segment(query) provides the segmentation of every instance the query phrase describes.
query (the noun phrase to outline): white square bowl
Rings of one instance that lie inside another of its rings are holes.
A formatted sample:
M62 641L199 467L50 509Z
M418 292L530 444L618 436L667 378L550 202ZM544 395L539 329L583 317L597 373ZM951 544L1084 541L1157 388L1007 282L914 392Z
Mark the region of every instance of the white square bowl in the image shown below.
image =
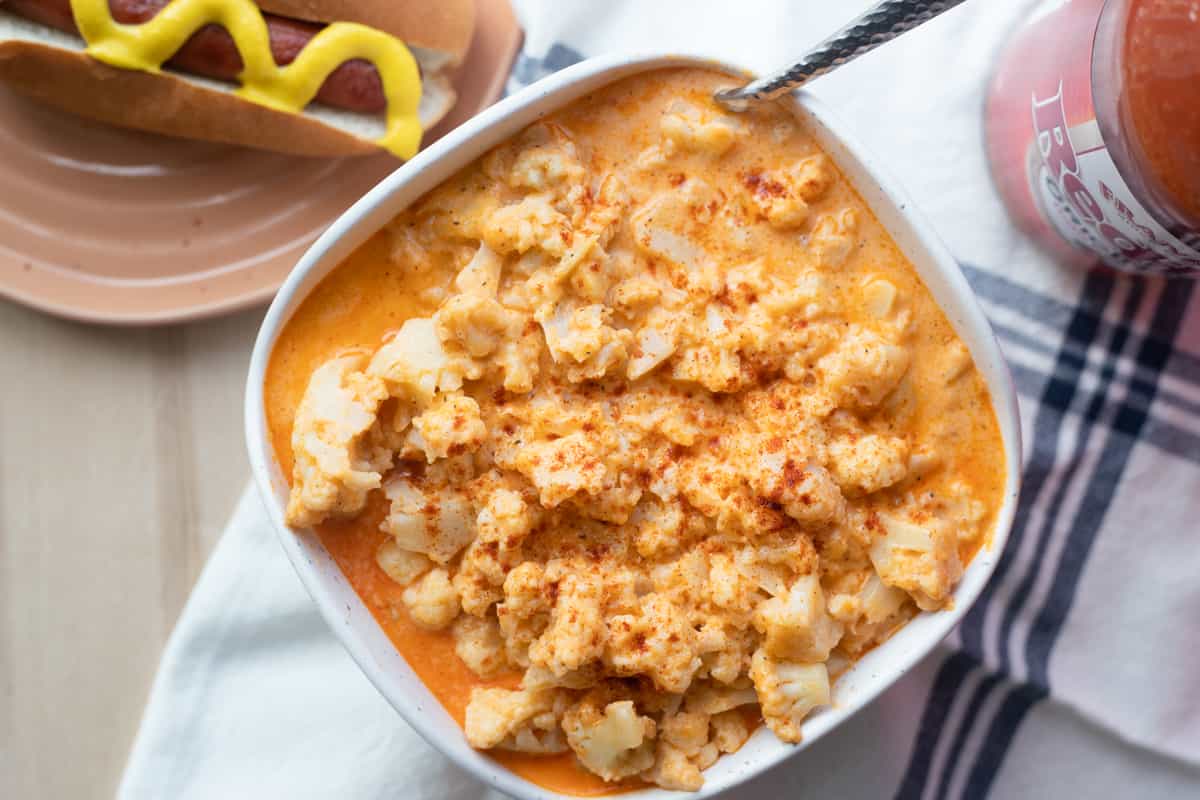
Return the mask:
M398 653L312 531L292 531L284 521L288 484L275 458L267 429L263 400L263 384L269 358L280 331L310 290L360 245L403 209L496 145L589 92L637 73L669 67L700 66L744 78L749 74L736 66L690 56L654 54L592 58L555 74L488 109L437 142L379 184L330 226L305 254L280 289L263 322L253 352L246 391L245 428L253 475L282 547L331 628L375 686L411 726L450 759L486 783L520 800L547 800L565 797L521 778L468 745L462 731ZM867 654L834 684L834 706L816 713L804 723L802 744L784 745L762 726L737 753L722 758L706 771L704 789L689 796L700 800L736 785L809 746L891 685L940 642L974 602L993 571L1012 524L1019 487L1021 438L1014 385L993 333L959 267L908 198L821 103L801 91L786 101L848 178L911 262L972 354L990 393L1002 436L1007 472L1003 503L987 542L966 569L950 610L919 614L885 643ZM644 789L622 795L630 800L686 796L657 789Z

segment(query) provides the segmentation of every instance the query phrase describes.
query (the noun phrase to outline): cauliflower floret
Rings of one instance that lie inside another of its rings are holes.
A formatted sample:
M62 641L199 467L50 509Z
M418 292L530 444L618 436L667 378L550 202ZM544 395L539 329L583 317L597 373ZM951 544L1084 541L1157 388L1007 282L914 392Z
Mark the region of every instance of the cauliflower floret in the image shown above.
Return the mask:
M886 320L891 316L899 300L899 290L893 282L881 277L874 277L862 283L861 296L864 308L870 315L880 320Z
M429 492L423 491L409 479L401 475L390 479L383 489L391 503L389 513L381 525L382 529L392 535L399 547L424 554L439 563L445 564L473 539L475 533L474 516L470 503L460 491L448 487Z
M540 123L529 128L522 135L522 147L517 155L508 177L509 186L541 191L560 185L572 186L581 183L587 175L579 160L576 146L562 127L547 123Z
M869 552L872 563L884 583L906 591L922 610L937 610L947 605L954 587L962 576L963 568L959 557L957 536L944 521L932 517L918 524L890 514L879 513L877 519L882 531L877 532L871 543Z
M846 625L846 632L838 647L838 652L852 658L884 640L900 624L909 618L914 610L907 594L899 589L884 584L876 573L872 571L855 594L833 594L829 599L830 614Z
M476 538L467 549L454 580L461 596L464 610L478 616L484 615L489 607L504 597L502 588L506 574L522 561L522 544L538 518L535 508L530 507L519 493L505 488L499 488L489 493L476 519Z
M764 203L764 212L767 216L767 221L775 227L786 230L800 227L809 216L809 202L792 191L781 197L770 199L769 203Z
M567 748L560 726L566 703L566 696L562 691L552 689L515 691L497 688L473 688L466 710L464 729L468 741L472 747L483 749L497 748L520 752L546 754L564 752Z
M663 717L658 736L689 756L697 754L709 741L709 714L693 711L679 711Z
M629 314L648 308L663 295L663 287L654 278L644 275L634 275L615 286L610 293L610 304L615 308L620 309Z
M667 141L667 146L719 156L731 149L744 134L744 129L735 119L712 106L700 106L677 99L670 105L662 118L661 127Z
M761 209L762 213L773 227L784 230L792 229L800 226L808 219L810 212L810 205L803 197L788 188L779 175L753 176L747 183L752 193L752 197Z
M493 353L521 324L520 315L505 309L495 299L474 294L457 294L449 298L433 316L438 336L444 344L459 348L474 358L482 358Z
M515 188L525 188L541 191L556 185L584 180L584 172L577 160L560 151L555 151L548 148L531 148L525 150L519 155L514 167L510 182Z
M688 273L701 269L710 260L701 245L696 242L692 234L695 225L690 208L685 198L673 193L656 196L633 215L633 230L635 243L641 251L652 259L683 267Z
M825 469L819 465L788 457L786 449L773 452L765 452L759 457L757 467L749 476L750 484L760 496L782 505L787 514L799 522L816 527L839 523L845 517L845 501L838 487Z
M382 383L358 371L366 359L363 354L352 354L329 361L314 371L298 408L293 426L292 447L294 456L293 485L287 509L287 524L297 527L311 526L331 515L351 515L363 510L368 492L380 485L381 473L391 465L391 454L385 449L370 446L368 439L380 405L387 395Z
M698 769L702 771L707 769L715 763L720 756L721 752L715 742L709 741L692 760L696 765Z
M594 190L587 184L574 186L569 194L569 201L572 205L572 224L577 234L588 240L587 252L578 253L580 260L594 249L604 256L603 248L610 243L625 212L629 196L622 181L616 174L608 173L603 176ZM570 257L564 257L561 265L566 268L571 262ZM575 261L576 266L583 262ZM578 249L578 242L573 249Z
M708 305L701 314L695 314L682 321L678 352L673 361L672 377L680 381L695 381L713 393L727 393L740 391L756 381L757 377L750 363L740 355L745 343L742 338L745 329L737 318L722 310L716 305Z
M430 571L403 591L402 598L412 620L421 627L430 630L442 630L451 624L460 611L459 599L446 570L439 567Z
M708 579L708 566L706 553L696 550L689 550L674 560L655 566L650 570L650 584L655 590L681 606L689 605L695 598L703 597Z
M637 715L633 701L626 700L609 703L601 710L593 698L586 698L565 713L562 723L569 745L586 768L608 781L617 781L637 774L649 768L654 762L654 747L655 723L650 718Z
M752 374L747 370L738 354L731 349L705 345L683 348L676 360L671 374L675 380L694 382L715 393L731 393L739 391L752 379Z
M630 380L635 380L649 373L669 358L675 352L676 346L672 332L648 325L638 332L636 345L628 366L627 375Z
M797 743L801 742L801 725L805 717L815 708L829 704L831 700L828 672L825 664L803 664L773 659L761 648L753 656L750 674L759 698L764 719L768 727L784 742Z
M724 293L727 297L734 298L744 303L749 303L759 299L766 299L782 287L772 278L770 266L765 259L760 257L728 269L724 273ZM807 277L802 274L799 278Z
M804 575L795 581L786 595L770 598L761 603L755 613L754 626L765 635L763 649L773 658L790 661L813 662L825 661L843 634L843 626L828 615L818 575Z
M464 295L470 295L487 298L495 298L498 293L503 266L503 259L486 245L481 243L471 259L455 278L454 288Z
M854 246L858 221L857 211L848 207L837 214L824 215L817 221L809 238L809 245L815 256L817 263L826 268L839 267L845 262Z
M812 202L816 201L823 197L835 181L836 177L832 164L823 153L805 158L787 169L787 181L797 194L807 201Z
M494 619L463 615L455 621L452 630L455 642L455 654L480 678L489 678L507 667L504 643L498 624Z
M756 585L740 570L732 557L721 552L710 556L708 588L711 602L716 606L727 611L735 612L742 616L748 615L761 598Z
M742 402L744 413L752 419L761 420L783 419L799 421L808 420L809 424L804 425L804 436L818 445L823 444L826 433L823 425L811 424L826 417L835 409L836 404L826 391L813 391L817 376L806 365L800 374L787 380L778 381L762 389L752 389L743 396ZM824 351L825 347L817 347L804 359L811 358L814 362ZM811 325L805 330L824 329L825 325ZM789 441L797 441L790 430L788 436ZM813 457L814 453L805 451L806 460Z
M637 506L629 520L637 527L635 546L641 556L648 558L668 555L679 549L685 514L680 503L645 502Z
M789 331L785 330L781 338L777 322L790 315L799 314L805 318L811 318L830 307L833 288L828 277L814 270L806 270L795 278L789 285L776 287L759 299L758 307L765 311L769 321L766 326L770 336L778 340L780 345L790 345ZM760 346L764 349L769 349L772 341L768 340ZM806 328L799 332L801 336L812 333ZM785 350L791 349L785 346Z
M715 405L710 398L676 394L669 404L660 404L657 399L658 391L651 389L645 393L633 392L621 396L619 422L636 441L658 436L664 439L663 445L675 444L690 448L706 433L716 433L716 428L722 424ZM673 499L678 493L674 486L676 465L674 458L668 458L666 450L656 449L646 453L648 464L654 473L648 488L661 499Z
M763 557L755 547L743 547L735 554L734 559L739 573L759 589L774 597L782 596L787 593L791 572L790 565L774 563Z
M566 253L572 238L572 232L568 218L555 209L547 195L529 195L516 204L500 207L491 214L483 224L481 232L483 241L494 251L501 254L518 253L522 254L535 248L555 256L561 256Z
M733 515L726 510L730 500L742 478L733 465L721 460L714 454L701 453L695 457L679 460L676 482L680 492L690 505L706 517L717 519L724 514Z
M730 621L734 624L725 625L711 621L705 624L701 632L701 651L702 667L698 675L707 677L716 682L727 685L733 685L749 667L749 659L759 639L757 632L751 627L740 627L743 623Z
M932 510L956 531L959 543L969 543L975 541L982 532L982 523L986 515L986 506L974 496L969 486L961 480L954 480L946 487L946 491L930 498Z
M603 660L615 674L625 676L644 674L652 678L656 686L665 691L680 693L685 692L702 663L698 653L697 633L669 598L660 593L651 593L641 598L641 606L636 613L616 615L609 620L609 637Z
M848 625L861 622L871 625L885 621L891 618L901 610L907 598L906 594L898 589L884 584L876 573L872 573L864 581L860 590L855 594L834 594L829 601L829 611L832 616Z
M393 581L402 586L406 586L410 584L434 566L433 562L423 554L400 548L394 541L389 539L383 542L376 551L376 563Z
M555 439L525 443L513 460L512 467L528 478L538 490L541 504L547 508L554 508L579 492L595 495L605 487L606 470L597 443L582 431Z
M703 666L697 677L709 680L724 687L733 687L749 684L744 676L749 667L751 656L759 641L760 637L752 626L740 627L740 622L738 627L730 626L723 631L725 641L718 651L704 653L702 658Z
M876 492L900 482L907 476L909 452L905 439L875 434L866 434L861 436L837 438L830 443L828 449L829 468L835 480L845 491L866 494Z
M787 168L765 174L753 173L745 177L745 183L753 198L773 227L784 229L796 228L808 219L811 205L822 197L835 180L831 166L823 155L817 155L805 159Z
M487 430L480 416L480 407L474 399L459 392L440 394L428 409L411 420L412 429L418 437L410 437L424 453L429 463L451 455L458 455L476 450L487 437Z
M537 318L543 329L546 344L555 363L569 365L568 378L573 382L600 378L627 359L632 336L629 331L619 330L608 325L612 311L602 305L594 304L577 308L561 305L551 312L538 313Z
M890 619L898 613L904 605L906 598L902 591L893 587L886 586L877 575L871 575L866 582L858 596L860 604L862 619L871 624L876 624Z
M627 522L644 492L635 475L617 468L606 470L604 484L595 494L585 497L576 495L569 501L584 517L613 524L623 524Z
M486 540L498 542L501 547L514 548L530 533L538 518L536 510L527 503L520 493L508 489L498 488L489 495L479 515L478 522L480 536Z
M509 662L527 668L530 664L529 651L530 645L542 634L549 622L551 607L547 592L543 591L544 568L536 562L527 561L513 569L505 579L503 587L503 601L497 605L497 617L505 640Z
M974 365L972 357L965 344L958 340L947 345L941 372L944 382L949 385L967 373Z
M733 753L740 749L748 739L752 731L741 712L736 710L730 710L715 715L711 718L712 734L712 741L722 753Z
M848 333L835 351L821 358L817 363L828 387L840 405L851 408L869 409L878 405L897 385L908 369L910 357L909 351L884 339L870 330L855 326Z
M540 372L539 362L542 340L536 325L527 324L520 334L505 341L498 353L493 356L494 364L502 371L504 390L517 394L530 392Z
M698 766L688 755L664 740L659 740L653 766L641 775L642 779L665 789L680 791L698 791L703 785L703 779Z
M704 784L701 771L712 765L719 756L720 751L718 745L710 740L710 718L708 714L691 711L678 711L664 715L659 727L658 745L656 749L654 766L642 775L643 779L668 789L696 791Z
M598 576L584 574L567 574L558 582L555 602L548 627L538 640L529 648L529 658L532 665L545 667L558 677L578 669L601 656L604 648L606 631L602 604L603 586Z
M507 568L494 551L496 547L495 543L486 542L477 537L468 547L453 579L456 589L459 593L463 609L466 613L479 617L485 615L491 606L503 599L503 583Z
M367 368L367 374L382 379L393 396L425 403L431 401L436 390L451 391L460 389L464 378L477 379L482 373L481 368L471 360L464 357L453 357L447 353L437 333L434 320L430 318L413 318L404 322L395 336L376 351Z
M714 521L718 531L722 533L755 536L789 527L788 519L782 512L762 503L748 488L741 470L731 459L712 452L705 452L696 457L685 458L679 461L677 485L681 493L691 506Z

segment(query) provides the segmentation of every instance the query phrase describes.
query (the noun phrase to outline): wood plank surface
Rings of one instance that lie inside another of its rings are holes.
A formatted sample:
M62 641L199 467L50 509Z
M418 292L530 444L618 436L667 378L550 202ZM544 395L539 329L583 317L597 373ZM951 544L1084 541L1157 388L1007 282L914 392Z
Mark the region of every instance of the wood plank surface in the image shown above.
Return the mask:
M0 300L0 698L0 798L112 798L126 759L164 643L248 476L241 431L241 400L250 351L262 308L215 320L170 327L115 329L66 322Z

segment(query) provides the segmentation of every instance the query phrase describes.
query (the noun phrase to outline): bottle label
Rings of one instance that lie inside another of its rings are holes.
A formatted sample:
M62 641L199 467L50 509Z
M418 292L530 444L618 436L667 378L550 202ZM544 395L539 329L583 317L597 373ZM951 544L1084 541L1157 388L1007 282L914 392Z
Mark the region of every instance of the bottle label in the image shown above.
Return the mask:
M1046 98L1032 97L1032 116L1035 135L1029 154L1028 172L1033 192L1045 216L1062 236L1075 245L1091 251L1112 266L1141 273L1165 275L1195 274L1200 268L1200 253L1171 234L1138 202L1121 176L1104 143L1095 119L1073 127L1068 125L1061 81L1056 95Z

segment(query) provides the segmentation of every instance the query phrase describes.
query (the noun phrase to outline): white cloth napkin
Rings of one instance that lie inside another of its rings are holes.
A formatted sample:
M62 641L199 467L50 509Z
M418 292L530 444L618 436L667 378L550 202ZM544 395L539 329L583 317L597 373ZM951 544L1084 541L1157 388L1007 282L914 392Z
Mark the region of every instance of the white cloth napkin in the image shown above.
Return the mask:
M999 332L1021 390L1029 460L1018 528L993 585L950 641L855 718L805 752L736 792L737 797L933 798L1200 797L1200 623L1200 295L1188 284L1137 280L1059 267L1037 252L1010 226L986 175L981 137L982 92L997 48L1026 3L976 0L820 82L813 88L840 112L912 194L959 258ZM496 796L444 760L406 725L366 681L322 622L276 544L258 498L245 494L171 637L119 792L123 800L241 798L467 798ZM868 0L772 2L518 0L527 36L514 87L590 54L641 50L703 52L762 70L784 61L864 8Z

